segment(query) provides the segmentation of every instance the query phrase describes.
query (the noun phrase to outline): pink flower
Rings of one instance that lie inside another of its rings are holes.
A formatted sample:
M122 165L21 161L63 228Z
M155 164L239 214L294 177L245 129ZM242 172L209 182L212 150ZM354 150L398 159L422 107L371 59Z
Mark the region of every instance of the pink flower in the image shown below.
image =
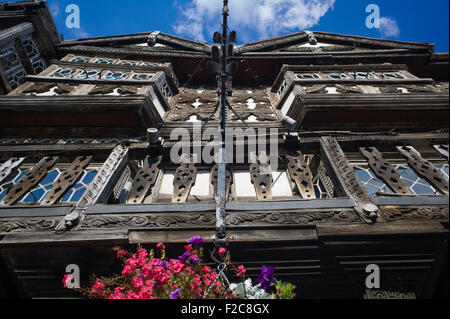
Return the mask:
M117 259L119 259L123 256L126 256L127 253L124 251L121 251L117 252Z
M223 257L226 253L227 251L228 250L224 248L220 248L219 251L219 256Z
M64 275L62 283L63 283L64 288L67 288L68 284L73 282L74 281L74 277L70 274L65 274L67 275Z
M158 248L162 248L160 249L164 250L166 249L166 246L162 243L158 243L156 247Z
M123 293L121 292L126 289L123 287L117 287L116 289L115 287L114 294L110 295L109 298L110 299L125 299L125 297Z
M238 268L237 276L241 276L246 274L247 272L247 271L243 265L240 265Z
M99 280L101 279L97 279L93 287L93 289L98 295L103 296L105 295L105 284L104 284Z

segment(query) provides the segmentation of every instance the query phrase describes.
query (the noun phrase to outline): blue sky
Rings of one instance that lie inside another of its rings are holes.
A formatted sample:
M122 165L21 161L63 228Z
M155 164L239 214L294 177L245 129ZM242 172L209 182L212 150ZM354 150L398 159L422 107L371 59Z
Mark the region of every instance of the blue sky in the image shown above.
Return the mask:
M312 30L416 42L428 42L436 45L436 52L449 52L449 0L424 1L420 0L245 0L230 0L231 19L229 28L237 30L239 42L243 43L269 37L305 30ZM60 33L64 34L65 39L144 32L156 30L189 38L209 42L213 31L220 29L220 12L221 0L136 0L132 1L106 0L47 0ZM380 9L381 29L369 29L366 25L366 7L370 4L376 4ZM69 4L77 4L80 8L80 29L68 29L65 22L69 13L64 12Z

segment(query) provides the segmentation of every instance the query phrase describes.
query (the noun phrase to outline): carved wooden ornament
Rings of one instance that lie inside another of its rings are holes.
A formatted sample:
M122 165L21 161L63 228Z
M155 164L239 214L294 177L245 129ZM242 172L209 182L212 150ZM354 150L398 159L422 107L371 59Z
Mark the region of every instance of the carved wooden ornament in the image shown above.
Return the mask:
M71 165L70 168L64 171L53 184L52 188L43 201L41 205L52 205L61 199L67 190L74 186L83 173L84 169L85 169L92 159L92 156L80 156L82 157L77 157Z
M286 153L286 157L288 161L288 168L289 174L291 178L295 183L303 199L316 199L313 181L313 174L308 164L304 163L303 154L299 151L294 152Z
M144 162L143 168L139 170L133 182L133 186L128 199L127 204L141 204L145 199L147 195L151 190L154 186L156 182L160 172L160 168L162 157L160 156L157 157L153 156L147 156Z
M434 166L430 161L425 160L417 150L410 146L404 147L396 147L399 151L408 161L409 166L413 169L416 174L427 181L443 194L449 194L449 183L444 177L441 171Z
M35 186L45 177L48 172L49 168L53 166L59 157L45 157L30 171L16 184L11 188L6 197L2 201L1 205L13 205L24 195L31 189Z
M359 148L362 154L368 161L369 165L376 175L379 178L397 194L406 195L411 195L411 192L401 179L400 175L394 167L387 161L383 158L381 153L377 149L373 147L369 147L367 148Z
M197 170L194 164L190 163L182 163L180 167L177 168L174 181L174 187L172 199L172 203L185 203L189 196L190 192L192 188L195 184L197 175Z
M256 193L258 200L264 201L265 200L272 200L272 191L273 179L272 170L270 164L263 160L261 156L258 159L258 163L250 164L250 170L251 180L255 188Z

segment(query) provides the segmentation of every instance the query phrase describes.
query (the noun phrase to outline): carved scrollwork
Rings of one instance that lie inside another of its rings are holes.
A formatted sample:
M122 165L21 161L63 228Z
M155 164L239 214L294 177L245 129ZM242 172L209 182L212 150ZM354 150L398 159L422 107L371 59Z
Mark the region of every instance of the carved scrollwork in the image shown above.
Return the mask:
M399 151L408 161L409 166L415 171L418 176L424 179L434 186L438 190L443 194L449 194L449 183L444 177L441 171L436 168L430 161L424 159L419 152L409 145L404 147L396 147Z
M274 212L254 213L256 212L248 213L232 213L227 216L227 224L234 226L241 225L304 225L322 223L331 221L350 222L360 222L359 217L351 210L346 211L328 210L330 211L314 212Z
M174 185L174 189L172 199L172 203L185 203L189 196L190 192L192 188L195 184L197 176L197 169L193 163L182 163L180 167L178 167L175 174Z
M435 207L382 207L381 209L384 215L388 221L409 220L419 220L423 219L428 220L449 220L449 206L437 206Z
M400 175L397 171L388 161L384 159L382 155L376 148L372 147L365 148L359 148L362 154L368 161L369 165L376 175L379 178L397 194L407 195L411 195L411 191L409 189L402 180Z
M10 189L7 195L0 204L0 206L4 206L11 205L15 204L19 199L31 189L39 183L46 175L50 167L54 165L58 158L59 157L45 157L30 171L17 183Z
M313 174L308 164L305 163L303 154L299 151L294 152L288 152L286 155L288 170L290 177L295 183L303 199L316 199L316 197L313 182Z
M390 291L373 290L369 290L369 288L364 296L364 299L368 300L372 300L403 299L416 299L415 293L411 292L405 292L407 293Z
M134 228L173 228L180 227L199 226L206 227L215 225L215 214L151 214L149 215L145 215L117 216L113 215L91 216L87 216L83 222L82 227L85 228L121 228L125 227Z
M62 173L54 183L52 188L43 201L41 205L52 205L56 203L65 193L68 189L74 185L80 177L85 169L92 159L92 156L83 156L81 157L77 157L70 167Z
M138 172L133 182L133 186L128 199L127 204L139 204L143 202L151 190L154 186L160 173L160 168L162 157L160 156L148 156L144 161L144 165Z
M49 218L45 219L38 220L34 219L23 219L11 221L0 221L0 233L20 232L27 231L48 231L54 229L54 228L58 222L58 218Z

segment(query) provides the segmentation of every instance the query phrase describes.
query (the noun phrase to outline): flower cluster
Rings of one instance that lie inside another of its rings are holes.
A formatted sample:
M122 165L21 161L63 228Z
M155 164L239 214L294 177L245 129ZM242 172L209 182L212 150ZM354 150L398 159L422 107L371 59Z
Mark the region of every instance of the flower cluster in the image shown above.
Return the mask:
M166 246L162 243L157 244L157 256L154 250L149 251L140 247L136 253L131 253L117 248L117 258L123 261L123 267L121 274L108 278L93 278L93 283L90 289L81 289L81 291L90 298L103 299L198 299L202 298L215 299L233 299L243 297L239 294L233 294L233 287L226 287L220 278L218 273L203 263L202 258L204 254L203 246L205 239L197 236L188 240L184 253L176 259L166 259ZM264 267L261 274L257 279L258 287L262 291L268 291L275 281L274 275L275 267ZM244 282L247 271L243 265L236 267L230 261L230 254L224 247L217 252L229 269L234 269L234 274ZM72 278L67 274L63 280L64 288Z

